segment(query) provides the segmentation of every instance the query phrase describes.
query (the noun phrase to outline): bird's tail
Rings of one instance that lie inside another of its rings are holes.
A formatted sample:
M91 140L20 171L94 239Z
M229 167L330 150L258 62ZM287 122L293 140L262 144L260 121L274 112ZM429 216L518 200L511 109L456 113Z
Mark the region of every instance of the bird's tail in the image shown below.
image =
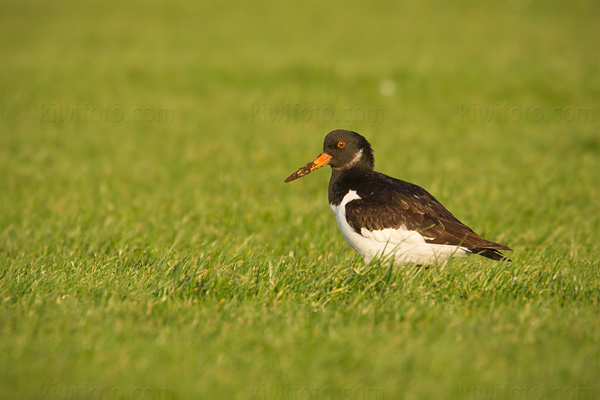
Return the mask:
M480 249L473 249L472 252L493 260L500 261L511 262L512 260L506 257L496 249L482 248L478 248Z

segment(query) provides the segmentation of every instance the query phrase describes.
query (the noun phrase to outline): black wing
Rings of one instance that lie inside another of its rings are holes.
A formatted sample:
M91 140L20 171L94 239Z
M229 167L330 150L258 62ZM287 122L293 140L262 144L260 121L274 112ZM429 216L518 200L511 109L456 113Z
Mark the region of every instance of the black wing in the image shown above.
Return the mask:
M362 198L349 202L346 206L346 217L350 225L356 232L360 233L362 228L369 230L378 230L388 228L399 228L404 224L408 230L420 232L429 243L461 246L487 257L499 260L504 258L497 250L510 250L509 247L484 239L455 217L436 199L424 189L416 185L395 179L379 173L376 182L370 181L369 190L359 190L358 194Z

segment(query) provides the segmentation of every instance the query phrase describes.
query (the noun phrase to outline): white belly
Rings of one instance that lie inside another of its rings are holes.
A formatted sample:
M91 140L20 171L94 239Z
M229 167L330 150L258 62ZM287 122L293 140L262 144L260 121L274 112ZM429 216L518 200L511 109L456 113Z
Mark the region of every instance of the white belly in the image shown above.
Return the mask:
M423 264L443 264L451 257L465 257L471 254L468 250L459 246L444 245L427 243L422 235L416 231L409 231L404 225L399 228L370 231L364 228L358 233L349 225L346 219L346 205L350 202L361 198L355 191L351 190L344 196L342 201L338 206L330 205L336 218L339 229L346 240L361 256L367 265L374 259L379 259L385 262L393 259L395 265L406 263Z

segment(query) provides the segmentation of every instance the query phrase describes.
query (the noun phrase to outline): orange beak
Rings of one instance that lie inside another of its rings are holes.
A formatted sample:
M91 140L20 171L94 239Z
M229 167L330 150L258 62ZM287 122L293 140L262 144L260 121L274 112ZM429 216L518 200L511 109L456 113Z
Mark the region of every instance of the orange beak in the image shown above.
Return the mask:
M319 168L323 166L328 164L331 156L325 153L319 155L315 160L305 165L307 166L302 167L292 174L287 178L286 178L284 182L287 183L302 177Z

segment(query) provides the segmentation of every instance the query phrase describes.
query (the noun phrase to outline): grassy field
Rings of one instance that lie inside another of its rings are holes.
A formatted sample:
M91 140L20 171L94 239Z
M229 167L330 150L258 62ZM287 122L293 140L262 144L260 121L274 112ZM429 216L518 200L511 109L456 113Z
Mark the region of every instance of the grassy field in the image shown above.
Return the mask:
M461 1L452 6L435 2L241 2L213 3L178 0L84 2L3 1L0 8L0 399L30 399L600 399L600 122L600 5L594 1ZM377 170L422 185L479 234L515 248L511 265L474 257L441 267L389 269L384 265L367 268L341 237L327 202L328 169L287 185L282 179L320 153L323 135L338 127L363 133L374 145Z

